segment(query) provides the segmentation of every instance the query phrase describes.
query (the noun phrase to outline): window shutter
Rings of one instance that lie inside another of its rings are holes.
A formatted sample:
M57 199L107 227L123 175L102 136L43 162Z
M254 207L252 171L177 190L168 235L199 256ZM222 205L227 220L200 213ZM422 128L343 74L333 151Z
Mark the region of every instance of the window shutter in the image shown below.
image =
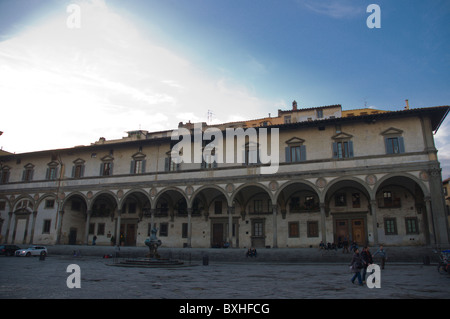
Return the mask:
M104 172L104 164L102 163L100 163L100 176L103 176Z
M353 144L353 142L352 141L348 141L349 157L354 157Z
M133 160L131 160L130 167L130 174L134 174L138 172L135 172L135 161Z
M285 148L285 159L286 163L290 163L291 162L290 153L290 147L288 146L286 147Z
M111 162L110 167L110 176L114 175L113 174L113 170L114 164L115 163Z
M386 136L385 138L385 144L386 150L386 154L393 154L393 149L394 148L390 147L388 138Z
M49 172L49 168L47 168L46 171L45 179L48 180L50 179Z
M165 160L165 171L168 172L170 168L170 157L166 157Z
M81 168L80 177L84 177L85 165L82 165Z
M338 157L338 153L337 144L335 141L332 145L333 149L333 158L337 158Z
M146 159L142 160L142 165L141 170L142 168L142 173L145 173L146 171L146 160L144 160Z
M300 148L300 161L306 161L306 147L305 145L301 145Z
M76 165L73 165L71 175L72 179L73 178L75 177L75 173Z
M23 169L22 180L23 181L25 181L26 172L26 168L24 171Z
M399 151L401 153L405 153L404 138L402 137L398 137Z

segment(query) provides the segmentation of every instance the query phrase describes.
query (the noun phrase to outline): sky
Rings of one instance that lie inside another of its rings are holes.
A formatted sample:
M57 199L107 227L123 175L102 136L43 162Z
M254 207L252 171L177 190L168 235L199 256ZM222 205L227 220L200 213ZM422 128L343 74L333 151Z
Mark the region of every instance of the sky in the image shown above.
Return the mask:
M290 109L293 100L297 100L299 108L341 104L344 110L367 107L385 110L402 110L407 98L411 108L450 105L450 0L320 0L126 0L0 0L0 132L0 146L3 150L16 153L89 145L100 138L119 139L129 131L141 129L151 131L169 130L177 127L179 122L200 122L217 123L276 116L278 109ZM446 119L435 137L444 178L450 177L450 119ZM379 5L380 28L369 28L367 22L373 12L366 9L372 3Z

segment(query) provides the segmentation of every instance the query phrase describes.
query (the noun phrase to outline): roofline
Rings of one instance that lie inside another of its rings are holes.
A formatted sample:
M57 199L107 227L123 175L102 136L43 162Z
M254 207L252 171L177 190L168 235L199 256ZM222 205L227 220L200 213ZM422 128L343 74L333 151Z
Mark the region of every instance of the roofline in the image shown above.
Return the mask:
M254 129L265 128L277 128L287 130L302 127L321 126L334 123L353 122L363 122L372 123L378 120L382 120L390 118L425 115L432 115L432 129L435 134L445 119L450 110L450 106L438 106L432 107L410 109L372 114L344 117L332 118L309 121L305 121L286 124L278 124L256 127ZM67 148L37 151L13 154L1 155L0 158L15 158L20 156L35 155L56 154L64 152L71 152L79 150L85 151L94 150L109 149L113 147L152 144L166 143L172 141L171 136L164 137L126 141L119 140L116 142L101 144L94 144L83 146L78 146ZM221 131L225 132L226 128ZM174 131L175 129L167 131Z

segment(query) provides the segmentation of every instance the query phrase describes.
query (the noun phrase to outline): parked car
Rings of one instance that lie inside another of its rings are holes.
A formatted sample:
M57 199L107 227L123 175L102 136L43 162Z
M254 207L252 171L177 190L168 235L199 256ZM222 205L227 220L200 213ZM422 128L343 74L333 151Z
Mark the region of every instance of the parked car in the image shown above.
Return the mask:
M43 252L46 257L47 253L47 248L43 246L34 246L24 249L20 249L15 252L15 256L28 256L26 257L33 256L38 256Z
M20 247L16 245L12 245L8 244L6 245L0 245L0 255L11 256L13 256L15 253L15 251L20 249Z

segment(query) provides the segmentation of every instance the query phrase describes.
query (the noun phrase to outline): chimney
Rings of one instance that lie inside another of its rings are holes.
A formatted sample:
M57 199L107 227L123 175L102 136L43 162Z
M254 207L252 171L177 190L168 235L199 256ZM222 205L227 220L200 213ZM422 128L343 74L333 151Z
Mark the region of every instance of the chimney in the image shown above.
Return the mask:
M408 99L405 100L406 104L405 109L408 110L409 110L409 103Z
M294 100L292 104L292 109L293 111L297 111L297 102Z

